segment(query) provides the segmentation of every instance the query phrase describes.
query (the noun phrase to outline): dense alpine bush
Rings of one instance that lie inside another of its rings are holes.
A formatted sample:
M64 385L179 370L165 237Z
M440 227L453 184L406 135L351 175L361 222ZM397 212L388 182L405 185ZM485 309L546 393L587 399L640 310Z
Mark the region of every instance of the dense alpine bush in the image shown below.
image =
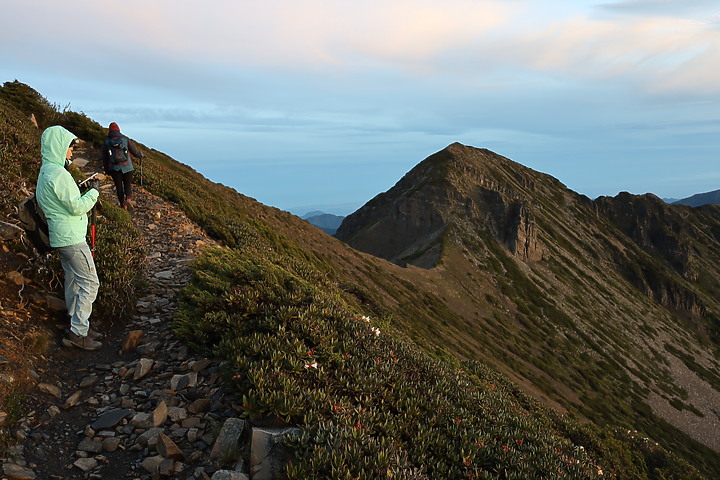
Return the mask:
M214 248L197 260L194 279L183 295L181 312L176 322L176 331L197 349L218 352L228 363L228 379L243 397L244 414L250 418L271 416L301 427L302 433L288 441L296 450L296 460L288 467L289 478L603 478L614 475L624 478L649 478L644 457L627 450L627 444L612 434L580 425L543 407L502 376L477 363L467 363L458 369L425 353L393 331L389 325L363 316L336 291L328 279L303 263L265 250Z

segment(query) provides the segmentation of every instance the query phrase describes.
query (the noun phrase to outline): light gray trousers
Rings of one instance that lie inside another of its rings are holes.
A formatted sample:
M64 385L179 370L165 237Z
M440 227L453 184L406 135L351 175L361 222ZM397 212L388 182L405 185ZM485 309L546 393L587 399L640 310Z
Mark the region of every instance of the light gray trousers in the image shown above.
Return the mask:
M65 273L65 299L70 319L71 331L80 336L86 336L90 327L89 319L92 312L92 305L97 296L99 288L99 281L91 251L86 242L79 244L57 248L61 258L61 263Z

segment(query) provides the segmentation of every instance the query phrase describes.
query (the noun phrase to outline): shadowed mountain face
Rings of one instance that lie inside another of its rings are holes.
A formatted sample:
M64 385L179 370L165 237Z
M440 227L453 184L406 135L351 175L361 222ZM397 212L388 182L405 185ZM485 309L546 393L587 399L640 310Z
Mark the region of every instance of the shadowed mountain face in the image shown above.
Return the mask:
M428 158L413 169L390 190L376 197L359 210L346 218L335 236L358 249L389 260L400 265L411 264L431 269L440 260L443 242L452 227L462 226L470 230L481 230L488 233L518 258L535 262L543 257L543 247L538 243L535 219L529 205L539 192L561 192L566 189L555 179L540 174L487 150L472 149L456 143Z
M709 205L699 208L667 204L653 195L635 196L626 193L593 201L570 190L550 176L533 171L495 153L455 143L422 161L394 186L345 219L335 236L353 247L403 266L426 269L438 291L451 292L444 296L445 306L462 320L446 325L443 335L459 352L482 358L527 386L595 420L640 417L649 418L644 428L662 430L666 421L715 451L720 450L720 431L712 426L720 420L720 366L718 348L720 321L720 207Z

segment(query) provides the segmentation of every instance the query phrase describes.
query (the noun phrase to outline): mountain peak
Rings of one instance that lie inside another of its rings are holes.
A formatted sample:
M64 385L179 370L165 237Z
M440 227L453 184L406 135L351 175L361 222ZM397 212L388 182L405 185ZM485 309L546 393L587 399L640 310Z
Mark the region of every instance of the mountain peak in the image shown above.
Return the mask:
M532 170L489 150L453 143L444 149L428 157L411 170L391 189L377 196L356 212L347 217L335 235L355 248L389 260L401 265L411 264L425 268L433 268L441 258L443 238L450 233L449 228L466 230L474 235L479 231L486 231L515 255L525 260L539 260L542 256L542 247L536 240L532 201L550 195L566 195L569 191L556 179Z

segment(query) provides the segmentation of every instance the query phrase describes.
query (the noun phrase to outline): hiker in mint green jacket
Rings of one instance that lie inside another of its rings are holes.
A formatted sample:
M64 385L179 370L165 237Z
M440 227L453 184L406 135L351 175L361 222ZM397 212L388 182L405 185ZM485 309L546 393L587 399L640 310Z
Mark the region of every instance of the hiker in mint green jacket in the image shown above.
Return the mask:
M48 220L50 243L59 253L65 274L65 298L70 318L70 331L63 343L68 346L73 345L86 350L95 350L103 345L95 339L102 335L90 329L89 319L99 287L99 282L92 254L86 240L88 221L87 213L93 208L99 196L99 181L95 180L91 181L91 187L85 194L81 194L78 186L70 173L66 168L71 164L72 152L76 136L61 126L48 127L43 133L41 140L42 163L36 189L36 197L39 205Z

